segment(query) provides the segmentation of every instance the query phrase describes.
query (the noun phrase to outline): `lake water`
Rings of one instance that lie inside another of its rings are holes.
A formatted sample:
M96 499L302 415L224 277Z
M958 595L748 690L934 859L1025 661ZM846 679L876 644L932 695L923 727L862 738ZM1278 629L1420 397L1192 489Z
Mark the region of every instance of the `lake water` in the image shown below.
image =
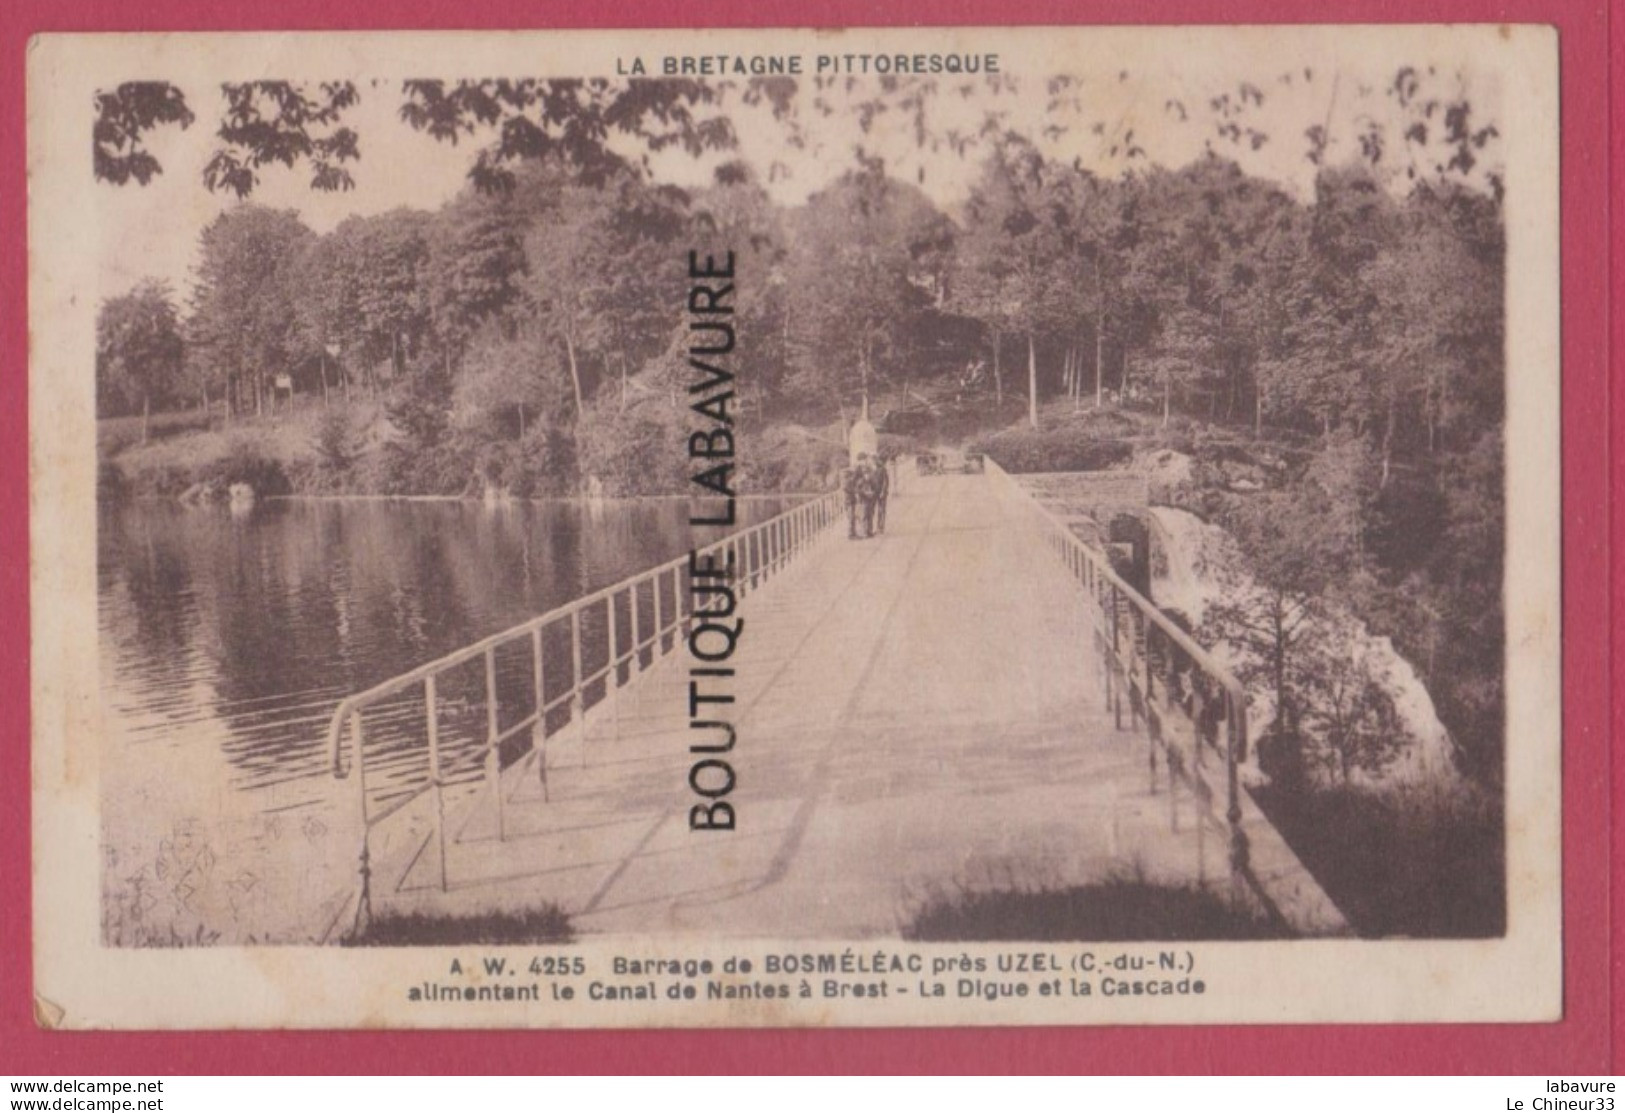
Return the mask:
M312 941L328 938L356 866L353 789L331 777L325 732L341 698L685 552L692 543L687 502L676 500L478 504L458 501L264 501L245 514L149 501L106 507L99 516L98 575L102 708L104 938L115 946ZM741 504L745 524L787 510L789 502L765 499ZM507 688L528 661L503 664ZM465 705L451 681L448 699Z

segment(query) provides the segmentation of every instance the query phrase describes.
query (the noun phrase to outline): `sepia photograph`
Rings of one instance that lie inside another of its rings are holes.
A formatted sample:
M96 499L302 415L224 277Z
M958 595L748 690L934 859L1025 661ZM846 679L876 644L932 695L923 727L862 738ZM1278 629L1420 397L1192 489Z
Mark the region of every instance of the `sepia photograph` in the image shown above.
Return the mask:
M1346 28L44 37L31 54L31 221L70 231L30 246L35 322L34 389L36 870L39 991L73 1024L736 1025L1556 1019L1560 1016L1555 38L1533 27ZM142 987L181 975L207 983L194 1004L145 998Z

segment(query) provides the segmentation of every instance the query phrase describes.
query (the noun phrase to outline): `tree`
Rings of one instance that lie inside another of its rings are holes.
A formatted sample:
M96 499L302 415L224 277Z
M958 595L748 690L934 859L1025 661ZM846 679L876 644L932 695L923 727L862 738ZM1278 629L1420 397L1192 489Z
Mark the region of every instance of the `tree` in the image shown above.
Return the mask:
M313 243L299 264L298 299L302 318L314 344L339 351L343 364L358 365L367 378L372 368L387 362L394 380L405 374L409 361L420 353L431 329L425 277L429 254L429 214L403 208L371 217L351 217Z
M1396 758L1409 740L1409 733L1391 698L1373 675L1366 659L1353 657L1347 652L1316 653L1313 668L1308 672L1309 682L1305 685L1306 707L1304 719L1333 774L1347 786L1355 769L1368 774L1378 773Z
M1274 717L1268 732L1272 757L1260 759L1291 778L1301 773L1302 692L1309 679L1309 665L1302 651L1304 639L1323 606L1326 587L1347 562L1329 538L1324 503L1314 488L1306 485L1286 490L1258 493L1238 502L1225 524L1251 562L1255 588L1211 605L1200 632L1207 643L1224 642L1240 651L1235 672L1245 684L1266 686L1274 698Z
M1215 361L1214 323L1198 309L1186 304L1175 303L1162 313L1154 347L1146 362L1146 368L1153 380L1161 385L1162 422L1165 427L1170 420L1174 392L1186 393L1210 378Z
M535 221L523 241L529 279L526 307L562 349L579 420L592 383L617 366L624 383L628 370L662 351L674 320L668 304L670 290L681 285L678 270L687 258L671 246L686 226L686 196L675 190L653 188L624 175L600 187L569 183L561 188L554 203Z
M1314 417L1323 435L1348 422L1363 436L1383 412L1385 366L1374 344L1383 331L1369 275L1390 234L1393 205L1374 178L1362 168L1324 169L1317 178L1316 197L1309 221L1310 268L1301 312L1291 333L1299 355L1291 400Z
M1034 147L1012 134L989 157L965 207L966 225L962 249L969 266L978 268L987 290L969 293L963 304L968 311L985 313L984 322L996 338L1004 329L1024 337L1026 342L1029 423L1038 427L1039 383L1037 353L1039 336L1066 327L1076 308L1068 304L1075 258L1068 253L1064 225L1071 218L1062 195L1064 172L1044 160ZM962 283L979 281L965 274L962 265Z
M1286 322L1269 316L1279 299L1268 284L1273 277L1272 265L1286 256L1279 241L1291 232L1295 202L1279 188L1244 174L1236 163L1210 155L1176 171L1152 171L1136 182L1130 280L1150 313L1142 338L1147 368L1159 384L1165 422L1181 395L1184 408L1193 410L1204 401L1209 419L1234 416L1248 391L1254 392L1255 419L1261 421L1258 363L1270 353L1272 339Z
M1384 325L1376 337L1377 358L1385 370L1382 399L1386 407L1381 446L1385 487L1400 426L1409 413L1424 426L1426 452L1437 453L1448 434L1464 426L1469 429L1500 421L1504 348L1504 243L1498 208L1491 200L1457 187L1419 188L1394 217L1394 234L1369 269L1369 283Z
M1348 429L1340 429L1326 438L1305 472L1305 481L1318 489L1324 500L1325 521L1322 527L1330 533L1329 543L1356 563L1364 559L1366 551L1366 533L1381 485L1379 460L1369 440Z
M450 143L481 128L494 127L498 138L479 152L468 176L475 187L487 192L505 192L515 187L514 167L529 162L555 161L572 169L588 184L600 184L637 167L612 148L611 137L618 135L631 139L651 153L677 147L695 156L733 147L736 138L728 118L703 111L717 101L718 89L711 83L685 79L517 79L468 81L410 80L405 82L401 118L413 128Z
M1434 551L1428 572L1442 617L1438 669L1442 683L1430 683L1445 722L1450 726L1472 770L1495 782L1503 774L1505 625L1504 612L1506 498L1505 483L1505 449L1502 430L1497 426L1483 430L1473 443L1441 460L1440 487L1449 493L1444 540Z
M96 179L120 186L133 179L144 186L162 171L161 163L142 145L143 134L160 126L178 124L183 130L189 128L195 118L179 88L163 82L125 82L111 91L98 91L96 98L97 117L93 129L93 172Z
M793 388L804 397L828 396L839 406L908 371L910 339L917 318L936 302L952 236L948 221L918 189L887 177L881 164L871 161L811 197L805 207L789 216L791 247L786 269L795 374Z
M665 398L641 397L624 406L604 397L589 404L590 419L579 424L579 469L583 480L596 479L605 493L614 496L657 494L672 491L678 480L670 446L681 441L687 432L682 412L667 404Z
M650 153L677 147L696 155L732 147L736 141L728 118L707 110L720 97L716 84L684 79L549 79L517 78L450 82L419 78L403 82L399 117L409 126L450 144L487 127L498 137L477 154L468 177L482 192L504 192L515 187L515 166L555 158L597 183L634 167L613 140L630 138ZM345 164L360 159L359 136L341 120L361 98L353 82L256 81L221 85L224 106L217 135L221 143L202 171L206 187L245 198L259 185L258 170L270 164L310 166L312 190L351 190L355 183ZM120 185L132 177L144 184L162 168L140 145L143 133L170 122L188 126L194 118L183 91L169 83L139 81L96 94L95 169L97 179ZM782 109L786 92L753 80L748 96L767 97Z
M1022 291L1017 271L1007 251L1001 227L990 215L1011 203L1006 183L990 164L966 208L966 226L957 239L950 306L981 324L989 340L996 405L1002 405L1004 393L1003 337L1019 331L1017 308Z
M203 232L188 337L223 387L230 408L262 411L273 375L290 372L312 354L297 308L298 264L314 237L295 212L246 205L223 212Z
M499 317L518 303L524 291L526 263L523 245L529 214L512 195L488 196L467 189L436 214L429 235L424 294L434 331L443 351L458 352L482 323Z
M1307 225L1300 207L1289 202L1278 206L1274 218L1260 233L1251 281L1237 284L1235 318L1239 332L1246 338L1247 354L1251 368L1254 435L1261 438L1265 415L1281 408L1280 394L1291 395L1296 369L1292 330L1301 309L1309 299L1306 288Z
M353 82L292 83L284 81L256 81L244 83L226 83L220 86L226 105L217 134L221 144L203 170L204 183L211 190L233 192L239 200L247 197L257 185L259 169L274 162L290 169L301 162L308 162L312 171L311 188L322 192L353 190L354 180L343 164L360 158L358 133L340 123L345 112L360 100Z
M694 194L690 204L689 242L734 250L736 274L734 318L739 335L750 339L751 375L735 384L742 417L747 400L755 403L758 409L783 386L790 364L790 236L785 212L775 203L747 165L733 161L718 167L713 185ZM681 380L685 382L690 369L683 363Z
M98 392L104 409L140 410L142 414L142 442L148 439L150 411L154 398L163 401L180 379L184 346L179 322L167 285L147 279L129 293L104 302L97 319L96 369Z
M1125 310L1124 278L1128 263L1132 258L1142 232L1136 221L1137 211L1128 201L1128 192L1120 184L1078 171L1070 176L1075 243L1073 247L1081 273L1080 288L1088 291L1088 304L1081 310L1093 335L1092 391L1097 409L1103 404L1105 354L1108 337L1126 331L1119 325L1119 313ZM1074 369L1074 397L1082 398L1082 380Z
M537 424L564 425L568 414L572 416L571 390L562 373L554 343L534 325L521 326L512 338L494 321L477 332L464 353L452 395L456 419L465 426L485 424L498 430L501 435L521 439Z

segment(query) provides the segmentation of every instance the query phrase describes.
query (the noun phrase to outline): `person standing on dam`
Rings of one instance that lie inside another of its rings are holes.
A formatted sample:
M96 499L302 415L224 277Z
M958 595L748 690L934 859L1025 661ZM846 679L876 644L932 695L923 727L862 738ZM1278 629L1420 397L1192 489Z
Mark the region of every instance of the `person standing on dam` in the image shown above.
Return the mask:
M890 492L890 479L887 461L878 457L873 460L871 470L871 487L872 491L871 510L867 517L872 523L872 533L885 533L886 510Z

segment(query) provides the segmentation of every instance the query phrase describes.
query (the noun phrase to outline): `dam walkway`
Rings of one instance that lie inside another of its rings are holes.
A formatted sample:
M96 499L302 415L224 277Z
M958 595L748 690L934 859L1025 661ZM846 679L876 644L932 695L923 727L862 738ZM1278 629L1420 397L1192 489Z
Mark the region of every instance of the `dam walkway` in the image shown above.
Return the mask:
M487 682L476 744L451 752L434 664L341 705L331 733L335 771L358 782L363 882L357 918L388 911L466 915L558 904L578 932L773 938L895 938L931 902L979 892L1058 889L1123 877L1204 888L1242 900L1293 934L1343 934L1343 918L1250 799L1240 778L1246 737L1245 698L1225 671L1112 572L1104 553L1081 542L991 461L986 474L907 476L894 491L884 534L849 541L843 509L831 495L737 536L740 630L723 674L694 676L687 558L492 639L439 668L483 667ZM366 719L394 698L396 719L422 720L421 746L395 743L387 761L416 760L424 772L406 788L380 789ZM693 829L693 809L721 802L732 808L732 830ZM727 743L725 730L692 726L693 717L732 725L731 750L696 753L691 747ZM502 707L516 669L532 688L510 713ZM692 706L691 685L732 702ZM595 670L592 630L605 645Z

